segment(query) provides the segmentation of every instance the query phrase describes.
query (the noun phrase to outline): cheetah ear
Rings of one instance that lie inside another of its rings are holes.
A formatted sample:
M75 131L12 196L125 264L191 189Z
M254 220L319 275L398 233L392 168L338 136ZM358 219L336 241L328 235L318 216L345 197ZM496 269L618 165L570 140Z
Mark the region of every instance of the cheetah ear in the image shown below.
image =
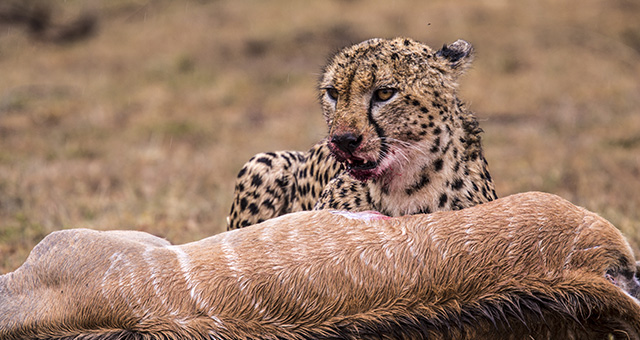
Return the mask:
M440 50L436 52L436 57L445 59L449 64L453 72L460 76L470 65L473 60L474 51L473 46L468 42L460 39L448 45L444 45Z

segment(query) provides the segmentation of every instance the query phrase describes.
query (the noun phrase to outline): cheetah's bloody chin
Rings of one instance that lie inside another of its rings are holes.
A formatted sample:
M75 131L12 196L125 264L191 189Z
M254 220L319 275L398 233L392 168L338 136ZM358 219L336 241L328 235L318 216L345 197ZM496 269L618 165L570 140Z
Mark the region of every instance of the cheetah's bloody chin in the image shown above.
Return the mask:
M376 161L365 161L356 157L352 157L345 160L344 161L340 160L346 167L346 169L350 176L359 181L365 182L371 179L375 179L379 177L384 171L380 165L380 162Z
M338 161L344 164L345 167L350 176L360 181L364 182L370 179L377 177L382 174L383 170L380 167L380 161L366 158L357 155L357 149L352 152L347 152L337 147L333 143L329 143L330 150L334 158Z
M365 169L361 170L355 169L349 169L348 167L347 171L348 171L350 176L360 181L365 182L374 177L377 177L377 173L376 168L370 169Z
M371 180L377 180L389 173L392 167L396 167L392 164L397 164L396 151L380 152L381 154L377 160L367 160L363 157L360 157L353 154L347 154L338 150L334 150L330 145L330 149L334 158L345 165L346 170L351 177L357 180L364 182Z

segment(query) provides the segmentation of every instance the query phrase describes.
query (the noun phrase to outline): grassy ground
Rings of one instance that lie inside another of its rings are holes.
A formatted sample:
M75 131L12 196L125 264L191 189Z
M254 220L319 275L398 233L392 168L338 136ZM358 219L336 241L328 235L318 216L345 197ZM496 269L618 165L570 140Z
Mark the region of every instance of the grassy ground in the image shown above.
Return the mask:
M17 23L0 23L0 272L12 271L23 262L31 248L46 234L63 228L138 229L164 237L175 243L189 242L224 230L236 172L253 153L279 149L306 149L327 132L316 101L315 83L325 59L339 47L373 37L408 36L435 46L462 38L473 43L477 51L475 65L461 81L461 95L477 114L485 131L484 146L499 195L534 190L556 193L605 216L624 232L635 247L640 244L640 26L640 2L633 0L534 0L388 1L189 1L100 0L53 2L52 20L63 23L82 13L93 13L97 20L96 33L88 39L62 44L35 38Z

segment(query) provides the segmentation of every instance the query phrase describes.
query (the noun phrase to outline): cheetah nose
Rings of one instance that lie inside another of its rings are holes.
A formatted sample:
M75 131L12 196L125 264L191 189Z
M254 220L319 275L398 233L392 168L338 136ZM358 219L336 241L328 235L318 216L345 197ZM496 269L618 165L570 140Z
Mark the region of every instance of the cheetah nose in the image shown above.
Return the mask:
M352 133L348 132L348 133L341 134L332 136L331 143L333 144L342 151L351 154L356 150L361 143L363 138L361 134L357 136Z

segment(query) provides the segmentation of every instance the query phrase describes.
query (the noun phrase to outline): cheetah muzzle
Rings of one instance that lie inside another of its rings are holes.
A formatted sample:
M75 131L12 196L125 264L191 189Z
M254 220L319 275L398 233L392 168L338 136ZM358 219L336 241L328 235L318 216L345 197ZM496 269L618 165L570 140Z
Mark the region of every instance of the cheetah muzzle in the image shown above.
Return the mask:
M360 147L362 140L362 136L356 136L350 133L332 136L330 140L329 147L335 159L345 165L347 172L354 178L361 181L366 181L373 177L379 176L384 170L380 166L381 160L362 154ZM380 158L384 157L383 154Z

